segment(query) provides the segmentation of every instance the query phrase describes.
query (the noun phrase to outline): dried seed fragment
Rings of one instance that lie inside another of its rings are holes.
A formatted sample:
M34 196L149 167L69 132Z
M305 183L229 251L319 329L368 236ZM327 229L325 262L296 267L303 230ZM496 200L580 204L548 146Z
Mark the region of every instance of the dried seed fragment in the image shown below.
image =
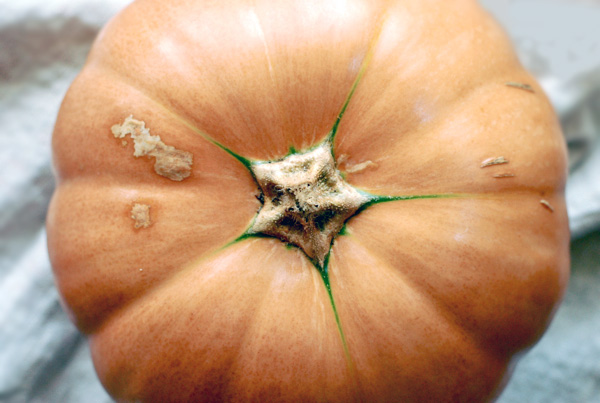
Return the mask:
M540 199L540 204L550 211L550 212L554 212L554 208L553 207L547 200L543 199L541 201Z
M174 181L181 181L190 176L193 159L193 155L187 151L179 150L172 146L167 145L162 141L158 135L151 135L149 129L145 127L145 122L134 119L132 114L124 120L122 125L117 124L112 126L111 130L115 138L123 138L129 134L134 143L134 157L146 156L155 158L154 170L158 174Z
M495 178L508 178L515 177L515 174L511 173L499 173L501 174L496 174L492 176Z
M481 163L480 168L483 168L494 165L505 164L509 162L509 161L502 156L498 156L500 157L494 157L486 159Z
M134 228L138 229L143 228L147 228L151 225L150 212L150 206L145 204L138 203L134 203L131 210L131 217L134 221Z
M506 82L505 84L510 87L518 88L532 93L536 93L535 92L532 86L528 84L515 82Z

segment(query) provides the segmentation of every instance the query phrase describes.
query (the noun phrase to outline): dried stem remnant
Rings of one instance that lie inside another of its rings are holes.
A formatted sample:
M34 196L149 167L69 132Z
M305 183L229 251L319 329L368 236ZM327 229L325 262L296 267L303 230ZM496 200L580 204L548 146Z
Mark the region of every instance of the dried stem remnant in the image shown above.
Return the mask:
M191 153L177 149L164 143L158 135L151 135L149 129L145 127L145 122L134 119L132 114L124 120L122 125L117 124L112 126L111 130L115 138L123 138L129 134L134 142L134 157L148 156L156 158L154 168L156 173L169 179L176 181L181 181L190 176L193 157Z
M361 206L370 201L369 197L361 193L345 182L336 168L329 141L306 153L290 155L281 160L272 162L267 161L256 163L251 167L263 194L263 205L248 233L271 235L300 248L322 268L333 239L341 230L346 220L354 214Z
M509 162L505 157L501 156L500 157L490 158L486 159L481 163L480 168L483 168L494 165L505 164Z
M151 225L150 212L150 206L145 204L138 203L134 203L131 210L131 217L134 221L134 226L136 229L143 228L147 228Z

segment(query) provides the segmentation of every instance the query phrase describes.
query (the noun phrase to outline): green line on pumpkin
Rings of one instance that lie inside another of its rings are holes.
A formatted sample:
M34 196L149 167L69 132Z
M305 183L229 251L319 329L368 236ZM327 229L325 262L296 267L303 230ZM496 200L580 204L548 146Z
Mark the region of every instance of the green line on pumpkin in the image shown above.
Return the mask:
M354 94L356 89L372 59L374 51L375 45L377 43L381 33L384 21L386 16L382 14L381 18L381 22L378 26L377 30L370 41L365 56L362 61L357 75L354 81L340 111L337 116L333 126L327 137L327 141L330 141L332 148L332 154L335 156L333 148L333 143L343 116Z
M254 238L274 238L272 236L260 233L250 233L247 229L244 233L233 240L229 242L220 248L220 250L223 250L237 243L247 239Z
M244 166L251 174L254 178L254 174L252 172L251 167L253 163L251 160L244 157L236 153L230 149L221 144L215 140L210 138L206 139L228 153L244 165Z
M348 218L339 233L333 238L322 267L318 261L305 254L306 257L319 272L329 298L338 331L342 344L348 365L351 371L355 371L354 362L349 350L347 341L338 312L330 283L329 270L330 257L333 244L337 236L342 236L348 234L347 225L349 220L356 215L371 206L376 204L395 201L432 199L455 198L467 197L467 194L455 193L450 193L415 195L393 196L387 195L375 195L358 190L367 196L369 200L355 212L355 214ZM260 233L254 233L248 232L252 225L251 223L247 230L241 235L223 247L223 249L243 240L251 238L277 238L273 236ZM296 247L304 253L301 247L283 241L286 248Z
M335 302L332 291L329 276L329 263L331 251L331 246L329 252L326 256L322 269L314 262L313 263L319 270L322 279L326 288L333 311L336 323L346 357L349 365L353 368L354 366L352 358L349 351L346 339L341 323Z
M389 196L391 195L376 195L366 192L358 190L363 194L367 196L370 200L361 206L355 213L351 218L364 210L369 207L376 204L395 201L413 200L432 199L459 198L469 197L469 194L459 193L445 193L433 194L411 195Z
M157 101L155 101L157 105L170 115L189 129L199 135L206 140L220 148L232 156L240 162L241 162L243 166L247 168L251 175L254 177L254 175L251 170L252 161L249 159L244 157L223 145L217 141L208 134L202 130L197 127L192 123L170 108L163 104Z
M347 228L348 221L371 206L381 203L396 201L432 199L457 198L462 198L469 197L469 194L461 193L445 193L435 194L413 195L396 196L384 195L375 195L364 191L358 190L369 198L369 201L362 205L353 215L348 218L338 233L334 238L330 247L330 251L336 236L341 236L349 234ZM243 240L251 238L269 238L280 239L273 236L260 233L253 233L248 231L253 227L254 218L252 222L242 234L222 247L221 250ZM320 265L307 255L306 256L320 272L323 270ZM303 249L295 245L292 245L293 246L301 250ZM291 245L285 241L281 241L289 245ZM326 258L328 260L329 253Z
M288 154L287 153L286 157L292 155L299 153L299 152L293 145L289 147Z
M368 54L363 61L360 68L359 72L352 85L349 93L340 111L337 116L333 126L327 137L325 141L329 141L331 144L331 148L332 154L335 157L333 146L333 143L343 116L357 87L366 69L367 64L370 59Z

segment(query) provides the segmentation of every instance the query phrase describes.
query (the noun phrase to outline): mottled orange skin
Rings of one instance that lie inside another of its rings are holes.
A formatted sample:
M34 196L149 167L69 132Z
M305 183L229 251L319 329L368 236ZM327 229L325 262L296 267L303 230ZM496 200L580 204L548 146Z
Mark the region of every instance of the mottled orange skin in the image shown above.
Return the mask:
M58 289L74 322L89 338L96 370L107 391L118 401L179 402L245 401L262 402L473 402L490 400L499 393L517 354L533 344L544 331L567 285L569 233L564 201L565 147L557 120L539 85L521 67L506 36L473 0L337 1L179 1L138 0L111 21L101 33L84 68L66 96L56 124L53 146L58 185L48 215L48 243ZM247 229L260 206L252 177L239 161L204 138L202 132L246 158L265 160L283 157L291 146L302 150L322 140L333 126L362 64L366 68L339 126L333 150L349 164L371 163L345 176L351 185L378 195L466 194L458 198L399 201L373 205L348 222L347 234L334 240L329 265L330 284L348 347L345 351L322 277L301 251L272 238L252 238L228 245ZM132 143L124 146L109 129L132 114L168 144L194 154L191 176L178 183L154 173L152 160L132 157ZM135 229L130 210L135 202L150 206L151 226ZM480 168L483 160L503 155L510 163ZM534 92L505 85L507 81L531 84ZM508 172L515 177L494 178Z

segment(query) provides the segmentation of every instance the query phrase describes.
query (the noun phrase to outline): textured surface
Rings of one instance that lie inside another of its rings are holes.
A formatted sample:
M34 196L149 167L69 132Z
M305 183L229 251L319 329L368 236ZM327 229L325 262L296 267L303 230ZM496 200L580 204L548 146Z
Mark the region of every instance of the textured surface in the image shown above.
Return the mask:
M45 250L45 236L42 229L46 206L53 187L49 163L49 138L59 103L68 85L81 65L96 31L124 2L53 2L41 5L37 2L0 3L0 106L0 159L7 168L0 175L1 192L0 234L0 399L9 402L104 402L109 400L96 381L85 345L60 308L53 286ZM574 243L573 279L565 303L547 335L520 364L500 402L517 402L525 400L535 402L595 402L600 394L599 376L600 366L593 358L599 355L600 306L594 292L600 287L600 269L597 262L599 239L596 234ZM598 228L598 178L591 175L599 170L598 123L598 88L600 64L558 66L550 39L535 37L539 32L515 29L523 58L540 76L563 118L570 140L574 164L568 195L573 231L578 235ZM536 26L535 14L531 11L518 12L517 5L489 2L506 21L511 32L511 12L521 26ZM577 56L589 53L580 40L574 45L557 44ZM570 3L569 9L583 9L580 14L591 15L592 7ZM546 29L561 39L571 33ZM526 2L528 6L535 7L536 2ZM523 21L524 15L533 19Z

